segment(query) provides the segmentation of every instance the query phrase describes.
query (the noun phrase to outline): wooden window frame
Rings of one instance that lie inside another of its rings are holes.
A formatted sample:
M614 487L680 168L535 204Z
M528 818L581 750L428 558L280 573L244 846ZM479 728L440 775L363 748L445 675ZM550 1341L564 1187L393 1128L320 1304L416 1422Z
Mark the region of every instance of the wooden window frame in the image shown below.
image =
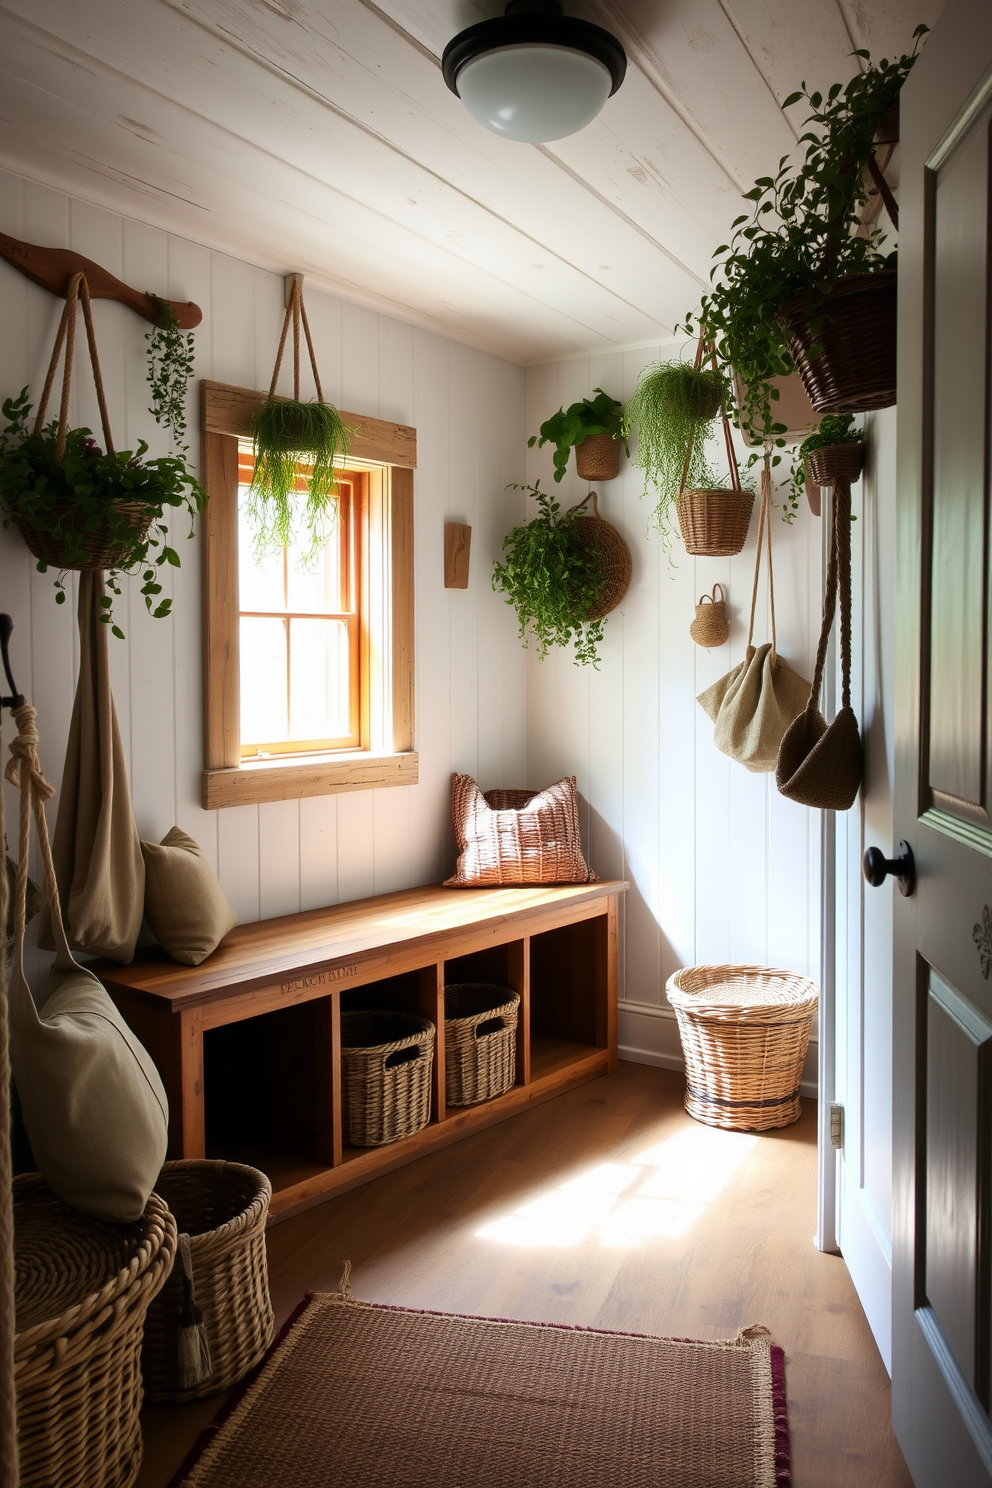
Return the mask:
M363 749L259 760L241 759L237 501L238 479L238 441L250 437L251 416L266 398L264 393L205 380L200 382L203 483L209 498L201 518L204 670L204 734L203 807L210 809L417 783L420 763L414 745L414 640L413 471L416 467L416 429L341 410L350 435L353 463L369 470L369 545L367 579L381 643L368 648L368 725L363 724Z

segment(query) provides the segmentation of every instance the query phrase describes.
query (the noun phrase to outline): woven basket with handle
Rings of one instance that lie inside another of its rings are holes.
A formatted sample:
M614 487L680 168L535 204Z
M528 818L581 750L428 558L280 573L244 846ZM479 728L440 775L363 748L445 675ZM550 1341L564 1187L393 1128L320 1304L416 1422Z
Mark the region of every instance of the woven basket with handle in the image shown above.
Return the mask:
M514 1084L516 1076L516 1033L520 996L509 988L487 984L459 983L445 987L445 1052L447 1104L455 1106L471 1105L502 1095Z
M570 510L581 514L574 526L574 534L578 545L596 556L603 582L603 587L597 600L588 609L584 618L591 620L603 618L618 606L626 594L631 579L632 567L630 552L620 532L598 514L598 493L594 491ZM592 514L581 510L588 501L592 502Z
M843 279L824 297L821 319L818 311L813 332L807 307L808 293L795 296L776 317L813 409L820 414L856 413L888 407L896 403L896 365L897 271L893 269ZM816 344L823 348L818 356L809 355Z
M141 1350L146 1311L171 1272L177 1244L176 1224L163 1199L153 1192L141 1219L133 1225L117 1225L91 1219L58 1199L36 1173L14 1179L14 1257L16 1302L15 1376L21 1488L129 1488L139 1473L142 1451L139 1415L142 1399Z
M685 1110L698 1121L728 1129L767 1130L791 1124L800 1116L799 1087L818 998L817 984L795 973L765 967L734 964L699 966L681 969L670 977L665 990L677 1019L686 1068Z
M607 434L588 435L580 444L575 446L575 466L577 475L581 480L594 481L604 481L616 478L619 473L620 451L620 441Z
M142 1363L147 1399L180 1403L225 1389L239 1381L261 1360L273 1336L273 1312L268 1289L265 1231L271 1193L269 1178L253 1167L225 1161L189 1159L166 1162L155 1188L167 1203L181 1232L188 1234L196 1305L202 1310L212 1367L208 1376L193 1388L183 1388L178 1358L178 1339L183 1302L182 1276L178 1265L147 1313Z
M435 1029L432 1021L406 1013L374 1010L343 1012L341 1018L344 1141L355 1146L376 1146L391 1143L421 1130L431 1118L431 1076Z
M741 552L746 541L754 502L754 496L741 488L739 473L728 417L722 410L722 426L730 480L730 488L687 490L686 483L691 462L695 433L690 435L685 457L676 505L680 532L687 553L696 556L731 556ZM717 370L715 350L704 334L700 334L693 369L698 370L708 356L713 369Z
M852 483L859 479L863 471L865 459L865 447L863 443L845 443L819 447L804 457L804 468L807 477L820 487L832 486L840 478Z

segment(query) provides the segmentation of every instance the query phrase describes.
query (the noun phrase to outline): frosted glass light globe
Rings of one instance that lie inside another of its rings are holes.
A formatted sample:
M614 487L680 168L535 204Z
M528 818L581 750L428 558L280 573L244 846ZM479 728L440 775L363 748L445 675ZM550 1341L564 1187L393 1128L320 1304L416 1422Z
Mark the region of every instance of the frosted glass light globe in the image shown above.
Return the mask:
M508 139L530 143L549 142L569 136L587 126L601 110L611 92L612 81L609 69L589 54L567 47L548 45L514 45L490 51L463 66L457 76L457 91L472 117L489 130Z

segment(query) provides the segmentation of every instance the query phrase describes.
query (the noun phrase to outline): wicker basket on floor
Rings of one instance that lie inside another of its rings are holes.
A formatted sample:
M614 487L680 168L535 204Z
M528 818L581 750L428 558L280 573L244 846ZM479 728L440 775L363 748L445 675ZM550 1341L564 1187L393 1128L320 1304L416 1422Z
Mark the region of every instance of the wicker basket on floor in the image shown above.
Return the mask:
M15 1361L21 1486L30 1488L129 1488L138 1475L143 1451L139 1420L142 1395L140 1356L146 1310L168 1277L176 1251L176 1225L162 1198L152 1193L141 1220L126 1226L91 1219L58 1199L36 1173L14 1179L16 1324Z
M180 1403L224 1390L239 1381L259 1362L272 1340L274 1320L268 1285L265 1232L272 1187L266 1175L251 1166L217 1160L179 1160L166 1163L155 1187L175 1217L180 1233L188 1234L196 1305L202 1310L212 1366L208 1377L191 1388L183 1385L177 1354L183 1301L182 1270L179 1263L148 1311L142 1364L147 1399Z
M680 969L669 978L666 991L677 1018L686 1071L685 1108L691 1116L707 1124L731 1129L766 1130L792 1124L800 1115L799 1087L818 998L816 983L795 973L759 966L735 965L701 966Z
M435 1028L430 1020L408 1014L385 1011L354 1011L341 1014L343 1114L345 1142L356 1147L385 1145L411 1135L428 1125L431 1108L431 1077Z
M445 1045L446 1101L449 1106L466 1106L489 1100L506 1092L514 1084L516 1076L516 1033L520 995L507 988L491 984L459 983L445 987Z

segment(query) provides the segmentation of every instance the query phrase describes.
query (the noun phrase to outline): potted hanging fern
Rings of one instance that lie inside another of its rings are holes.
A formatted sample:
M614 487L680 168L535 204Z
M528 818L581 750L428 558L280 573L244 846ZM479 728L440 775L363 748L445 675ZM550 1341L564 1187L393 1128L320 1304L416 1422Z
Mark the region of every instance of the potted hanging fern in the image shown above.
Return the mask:
M337 409L323 398L311 335L302 298L301 275L293 281L268 397L252 417L251 429L254 445L254 471L247 495L246 510L255 534L256 551L260 554L284 548L303 537L303 562L313 562L325 543L329 524L335 519L336 473L349 455L349 433ZM287 332L292 320L294 331L294 398L282 399L275 394ZM316 401L300 400L299 335L302 320L317 392Z

